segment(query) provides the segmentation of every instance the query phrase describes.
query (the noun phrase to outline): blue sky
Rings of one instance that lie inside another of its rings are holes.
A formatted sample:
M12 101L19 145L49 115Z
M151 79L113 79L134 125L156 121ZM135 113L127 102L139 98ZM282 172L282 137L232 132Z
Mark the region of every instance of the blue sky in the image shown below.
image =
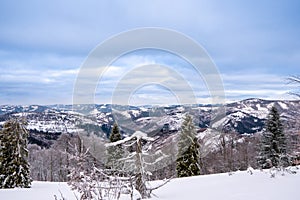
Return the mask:
M132 29L144 27L158 27L176 30L192 38L204 47L217 66L223 80L227 100L230 101L253 97L272 99L294 99L286 93L296 87L286 82L287 76L300 74L300 20L300 1L283 0L275 1L268 0L258 1L216 1L212 0L202 1L161 1L157 0L147 1L101 1L97 0L75 1L47 1L29 0L25 1L3 0L0 5L0 104L55 104L60 103L71 104L74 84L80 67L91 50L108 38L118 33ZM95 103L110 103L112 91L120 78L135 66L143 64L162 64L170 66L181 73L194 90L198 103L209 103L209 95L202 80L194 75L188 64L171 54L154 51L147 51L133 52L120 58L113 63L111 68L104 77L103 83L99 82L95 98ZM158 86L149 85L133 93L130 103L176 103L176 98L169 92Z

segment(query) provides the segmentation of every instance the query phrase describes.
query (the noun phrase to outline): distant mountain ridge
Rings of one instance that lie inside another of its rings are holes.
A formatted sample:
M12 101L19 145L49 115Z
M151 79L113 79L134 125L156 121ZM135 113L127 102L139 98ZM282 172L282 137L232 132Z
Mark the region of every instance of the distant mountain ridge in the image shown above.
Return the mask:
M106 104L92 105L75 105L73 110L73 105L56 105L42 106L36 105L20 106L4 105L0 106L0 126L6 120L14 116L22 116L27 118L28 123L27 127L30 133L32 143L36 143L42 146L50 146L53 141L62 133L67 133L71 134L75 132L86 131L84 132L93 133L104 138L108 137L111 127L115 121L117 121L124 136L132 134L136 130L141 130L147 133L151 136L161 136L167 133L175 133L180 129L182 116L187 112L193 115L195 124L198 129L214 129L226 132L234 132L240 134L254 134L262 131L270 108L276 106L287 129L295 128L293 121L300 118L300 100L293 101L252 99L247 99L237 102L226 104L226 109L225 116L212 120L214 110L218 108L213 105L189 105L149 106L127 106Z

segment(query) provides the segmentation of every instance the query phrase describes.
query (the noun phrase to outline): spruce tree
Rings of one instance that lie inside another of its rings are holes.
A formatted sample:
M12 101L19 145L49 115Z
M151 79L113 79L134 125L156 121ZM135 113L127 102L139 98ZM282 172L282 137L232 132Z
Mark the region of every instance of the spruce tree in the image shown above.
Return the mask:
M123 151L122 144L120 144L118 145L108 147L107 152L107 166L108 168L117 169L119 170L122 169L122 165L120 161L118 160L122 158L124 152ZM116 142L122 139L119 128L117 124L118 123L114 123L109 139L111 143Z
M195 128L193 122L193 120L191 116L187 114L184 119L181 128L178 144L178 153L177 157L176 166L177 176L180 177L186 177L191 176L200 175L200 164L199 166L200 159L199 150L199 145L197 141Z
M259 153L258 160L259 163L262 168L267 168L274 167L287 166L289 163L287 153L287 149L286 138L284 132L282 123L280 119L280 115L277 109L273 106L271 109L266 122L265 132L263 133L261 141L261 148Z
M4 123L3 128L0 132L0 188L4 188L25 187L25 188L30 187L31 181L29 168L27 144L28 132L25 127L25 122L20 120L20 122L16 119L11 119Z

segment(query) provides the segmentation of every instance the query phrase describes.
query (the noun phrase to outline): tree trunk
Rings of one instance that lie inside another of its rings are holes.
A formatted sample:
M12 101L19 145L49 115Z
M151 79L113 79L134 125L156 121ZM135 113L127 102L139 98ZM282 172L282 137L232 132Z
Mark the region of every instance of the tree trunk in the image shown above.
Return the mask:
M139 191L142 197L145 198L149 197L149 195L147 193L146 184L145 186L144 172L142 162L142 144L140 139L138 138L137 137L136 155L136 165L137 169L136 180L136 190Z

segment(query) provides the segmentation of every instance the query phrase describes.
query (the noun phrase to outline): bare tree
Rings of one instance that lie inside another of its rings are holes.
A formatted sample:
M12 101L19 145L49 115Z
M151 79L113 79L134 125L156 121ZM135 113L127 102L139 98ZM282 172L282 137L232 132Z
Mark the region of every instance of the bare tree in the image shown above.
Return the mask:
M80 137L78 143L71 147L73 148L75 153L70 155L70 160L71 164L70 171L70 179L68 183L72 189L77 191L81 195L76 198L81 200L104 199L120 199L121 194L130 195L132 200L133 198L135 189L134 191L133 185L134 177L127 173L123 171L111 169L105 169L97 168L94 163L90 163L90 156L89 149L85 148Z
M289 83L291 83L298 84L300 87L300 76L298 75L293 75L295 76L290 76L288 79ZM290 93L294 95L296 95L294 96L300 97L300 93L299 89Z
M293 127L292 129L288 130L290 133L288 136L288 140L289 144L292 148L291 156L293 157L293 163L297 165L298 164L300 163L300 137L299 126L300 128L299 119L292 119ZM298 89L290 93L300 98L300 75L293 75L295 76L290 76L288 79L289 83L293 83L298 85ZM300 111L295 111L298 112Z
M109 143L105 146L109 147L118 145L122 144L126 148L128 149L127 156L119 160L124 162L124 170L126 174L131 176L130 180L134 180L133 184L135 189L139 192L142 198L146 198L150 197L152 191L160 187L170 180L165 181L164 183L157 187L152 187L148 185L149 180L152 174L150 170L156 168L152 166L159 164L158 163L163 159L167 157L162 151L158 151L150 153L152 145L151 144L154 140L153 138L149 137L144 132L136 131L133 135L122 140L117 141L112 143Z

